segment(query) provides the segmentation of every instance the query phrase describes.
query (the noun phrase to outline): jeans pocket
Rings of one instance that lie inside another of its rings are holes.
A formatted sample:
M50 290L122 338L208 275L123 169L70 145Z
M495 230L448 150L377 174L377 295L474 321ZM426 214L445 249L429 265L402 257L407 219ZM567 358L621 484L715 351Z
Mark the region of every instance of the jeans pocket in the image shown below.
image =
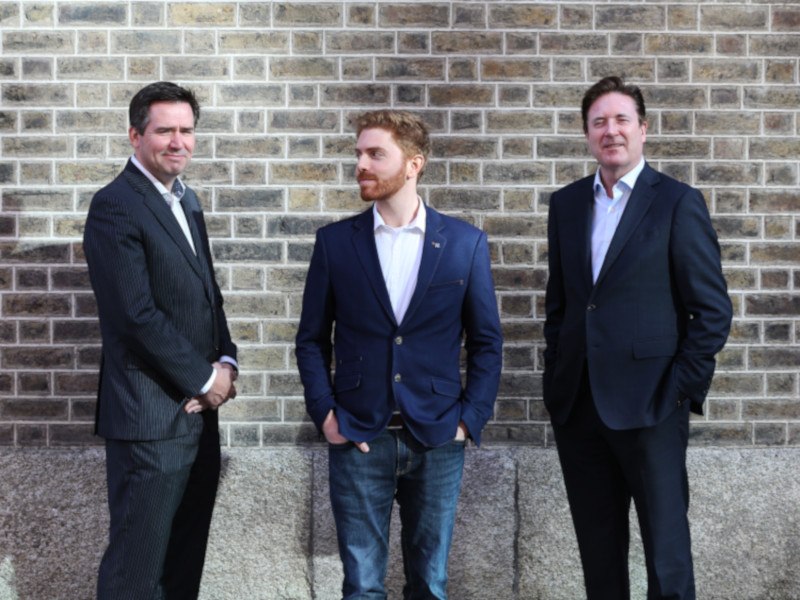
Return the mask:
M333 444L335 443L328 442L328 446L330 450L343 450L353 446L352 441L345 441L347 442Z

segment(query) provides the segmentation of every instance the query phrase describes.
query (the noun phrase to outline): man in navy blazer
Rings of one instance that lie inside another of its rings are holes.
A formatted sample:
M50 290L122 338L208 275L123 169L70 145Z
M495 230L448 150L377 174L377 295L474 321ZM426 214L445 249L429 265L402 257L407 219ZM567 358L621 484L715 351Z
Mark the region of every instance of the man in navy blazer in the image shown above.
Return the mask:
M732 310L721 268L719 245L701 192L652 169L642 158L647 126L642 91L616 77L607 77L589 88L582 102L582 117L587 143L599 166L597 173L555 192L550 199L548 234L549 274L546 297L544 400L551 417L583 566L586 590L590 600L629 599L628 560L630 501L634 499L643 541L648 575L648 599L695 599L695 590L687 514L689 501L686 461L689 412L701 413L715 367L715 354L722 349L730 328Z
M217 407L235 395L236 347L231 340L214 271L202 210L194 193L178 179L192 157L199 106L192 92L169 82L158 82L142 88L131 101L129 138L135 151L122 173L93 197L85 227L84 249L97 302L102 338L102 352L96 426L98 434L105 438L110 527L109 544L100 564L97 595L100 600L190 599L198 596L208 534L220 471Z
M343 598L386 598L384 583L388 554L389 523L394 497L400 510L407 599L446 598L447 562L461 480L466 437L480 443L481 430L492 415L500 376L502 339L491 272L486 235L475 227L426 207L416 192L429 150L428 132L420 119L410 113L385 110L363 114L357 121L356 171L362 199L374 203L364 213L319 229L307 277L296 352L308 413L328 441L330 493L344 573ZM462 387L460 370L462 345L466 350L466 381Z

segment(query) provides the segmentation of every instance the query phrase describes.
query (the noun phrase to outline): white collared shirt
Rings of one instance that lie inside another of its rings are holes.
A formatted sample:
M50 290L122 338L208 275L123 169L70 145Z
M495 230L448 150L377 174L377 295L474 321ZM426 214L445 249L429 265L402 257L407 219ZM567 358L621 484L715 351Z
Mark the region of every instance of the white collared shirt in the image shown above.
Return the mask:
M186 216L181 206L181 201L185 193L186 189L180 178L176 178L172 190L169 190L144 167L135 155L131 155L131 162L152 182L169 206L184 234L193 252L197 254Z
M416 216L408 225L396 228L386 225L377 208L377 203L373 204L374 228L375 241L381 268L397 323L401 323L415 290L422 253L426 224L426 213L424 202L418 197L418 208Z
M618 180L612 188L613 197L608 196L602 182L599 168L596 173L593 186L594 198L591 241L592 269L593 283L596 283L609 247L636 182L645 165L645 161L643 157L637 166Z

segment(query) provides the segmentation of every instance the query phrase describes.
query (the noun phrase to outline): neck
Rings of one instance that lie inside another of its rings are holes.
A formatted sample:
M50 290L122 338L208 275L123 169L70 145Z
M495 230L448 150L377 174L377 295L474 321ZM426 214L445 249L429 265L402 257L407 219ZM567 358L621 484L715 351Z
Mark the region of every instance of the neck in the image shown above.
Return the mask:
M606 192L609 197L613 197L613 188L619 179L614 173L609 173L601 168L600 171L600 179L603 186Z
M394 195L383 200L377 201L377 210L386 224L391 227L402 227L409 224L416 216L419 208L419 201L415 187L408 189L404 188Z
M148 170L144 165L144 162L134 153L134 157L138 163L137 168L144 169L150 176L158 181L169 191L171 191L172 187L178 176L173 177L166 180L166 181L157 175Z

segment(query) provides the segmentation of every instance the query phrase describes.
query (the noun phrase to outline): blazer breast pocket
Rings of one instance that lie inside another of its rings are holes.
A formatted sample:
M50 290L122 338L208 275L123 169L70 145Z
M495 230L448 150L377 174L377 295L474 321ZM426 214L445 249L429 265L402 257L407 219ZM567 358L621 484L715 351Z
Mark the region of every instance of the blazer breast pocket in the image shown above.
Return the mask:
M428 288L428 293L443 292L454 290L463 289L465 283L465 279L456 279L442 282L431 283Z
M641 231L636 234L635 239L637 242L641 242L648 243L652 241L661 240L664 236L665 228L661 227L649 227Z

